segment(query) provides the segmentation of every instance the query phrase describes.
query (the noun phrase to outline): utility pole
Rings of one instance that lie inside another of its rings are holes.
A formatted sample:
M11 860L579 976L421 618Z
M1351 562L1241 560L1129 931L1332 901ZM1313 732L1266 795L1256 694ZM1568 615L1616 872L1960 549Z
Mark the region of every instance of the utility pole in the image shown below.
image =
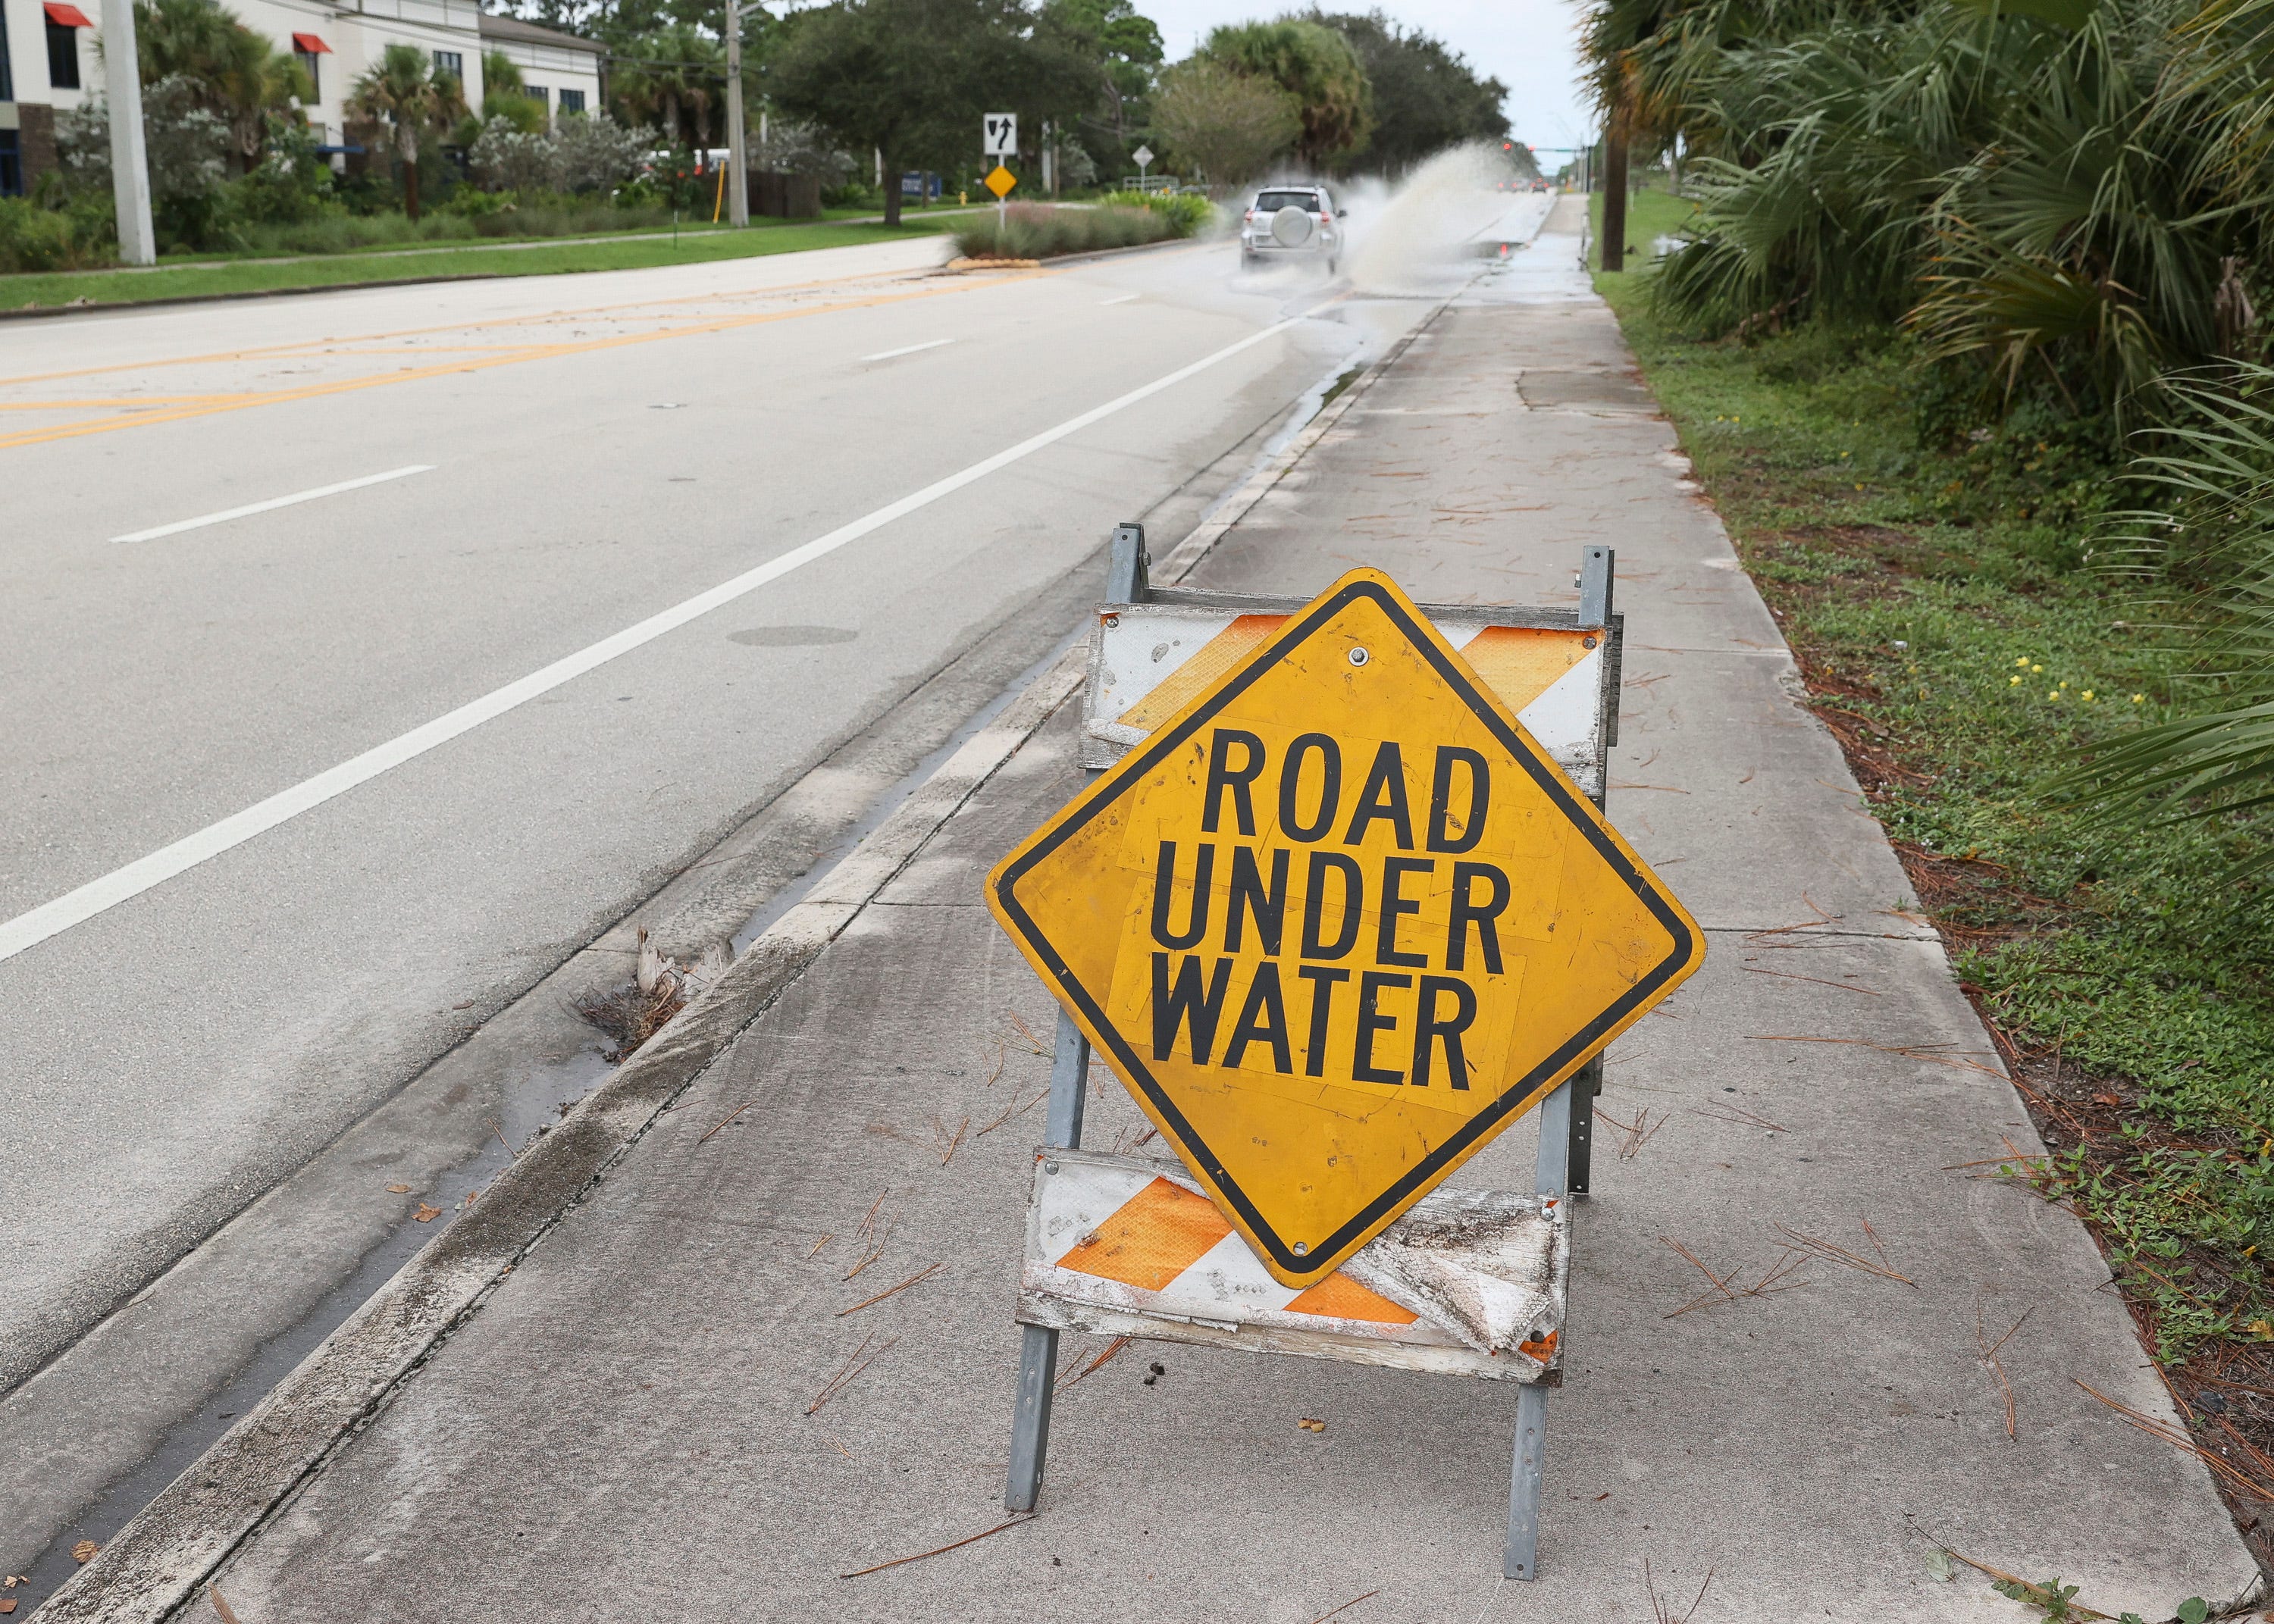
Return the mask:
M102 52L105 63L119 259L128 265L154 265L156 258L132 0L102 0Z
M749 183L742 74L741 0L727 0L725 27L725 44L727 65L729 184L728 217L731 227L748 227Z
M1605 124L1602 229L1600 258L1600 268L1607 273L1623 272L1626 244L1629 179L1628 169L1629 149L1626 94L1623 88L1619 100L1614 103Z

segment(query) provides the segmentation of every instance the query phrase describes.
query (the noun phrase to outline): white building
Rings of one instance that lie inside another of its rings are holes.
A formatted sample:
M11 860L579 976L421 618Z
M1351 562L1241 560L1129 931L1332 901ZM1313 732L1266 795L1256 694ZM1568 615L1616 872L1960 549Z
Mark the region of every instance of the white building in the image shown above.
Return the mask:
M346 146L344 104L357 79L377 64L388 43L410 42L459 79L468 104L478 110L483 99L483 51L500 50L514 60L531 96L541 96L552 116L598 109L601 104L604 46L509 18L483 14L474 0L357 0L351 6L319 0L222 0L242 22L295 53L314 84L317 97L304 111L327 146ZM101 91L102 68L95 44L98 14L62 0L0 0L0 195L19 195L56 163L54 117Z

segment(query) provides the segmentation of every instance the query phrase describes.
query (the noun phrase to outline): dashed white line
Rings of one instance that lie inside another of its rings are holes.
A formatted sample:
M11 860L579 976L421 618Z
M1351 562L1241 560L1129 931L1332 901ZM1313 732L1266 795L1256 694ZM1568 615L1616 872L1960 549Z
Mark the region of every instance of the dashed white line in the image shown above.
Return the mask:
M957 342L952 338L942 338L862 357L862 361L870 362L896 357L944 346Z
M1141 293L1131 293L1099 302L1101 307L1111 306L1133 301L1142 297Z
M432 470L434 465L410 465L109 538L113 544L146 542Z
M1274 337L1306 318L1290 317L982 460L335 766L0 925L0 960L5 960L364 784L777 579Z

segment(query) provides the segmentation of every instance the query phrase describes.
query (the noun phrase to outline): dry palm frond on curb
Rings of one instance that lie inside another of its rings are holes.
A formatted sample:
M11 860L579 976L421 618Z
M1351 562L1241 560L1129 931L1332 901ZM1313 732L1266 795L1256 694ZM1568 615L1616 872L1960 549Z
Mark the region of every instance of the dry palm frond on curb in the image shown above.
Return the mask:
M696 994L716 981L727 966L727 953L724 944L713 944L694 965L685 966L658 951L644 927L640 929L634 982L608 991L591 990L573 1002L575 1013L614 1041L616 1047L604 1056L612 1064L621 1064L678 1014Z

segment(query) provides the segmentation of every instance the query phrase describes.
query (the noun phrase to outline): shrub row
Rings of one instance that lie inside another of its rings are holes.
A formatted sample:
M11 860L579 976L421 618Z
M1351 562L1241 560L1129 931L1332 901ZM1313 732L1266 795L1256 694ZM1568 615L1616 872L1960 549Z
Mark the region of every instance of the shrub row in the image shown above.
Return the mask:
M1061 255L1128 247L1190 236L1212 215L1212 208L1204 199L1170 197L1165 207L1156 207L1150 198L1135 206L1126 200L1136 194L1120 193L1095 207L1023 205L977 216L953 234L958 252L968 258L1044 259Z

